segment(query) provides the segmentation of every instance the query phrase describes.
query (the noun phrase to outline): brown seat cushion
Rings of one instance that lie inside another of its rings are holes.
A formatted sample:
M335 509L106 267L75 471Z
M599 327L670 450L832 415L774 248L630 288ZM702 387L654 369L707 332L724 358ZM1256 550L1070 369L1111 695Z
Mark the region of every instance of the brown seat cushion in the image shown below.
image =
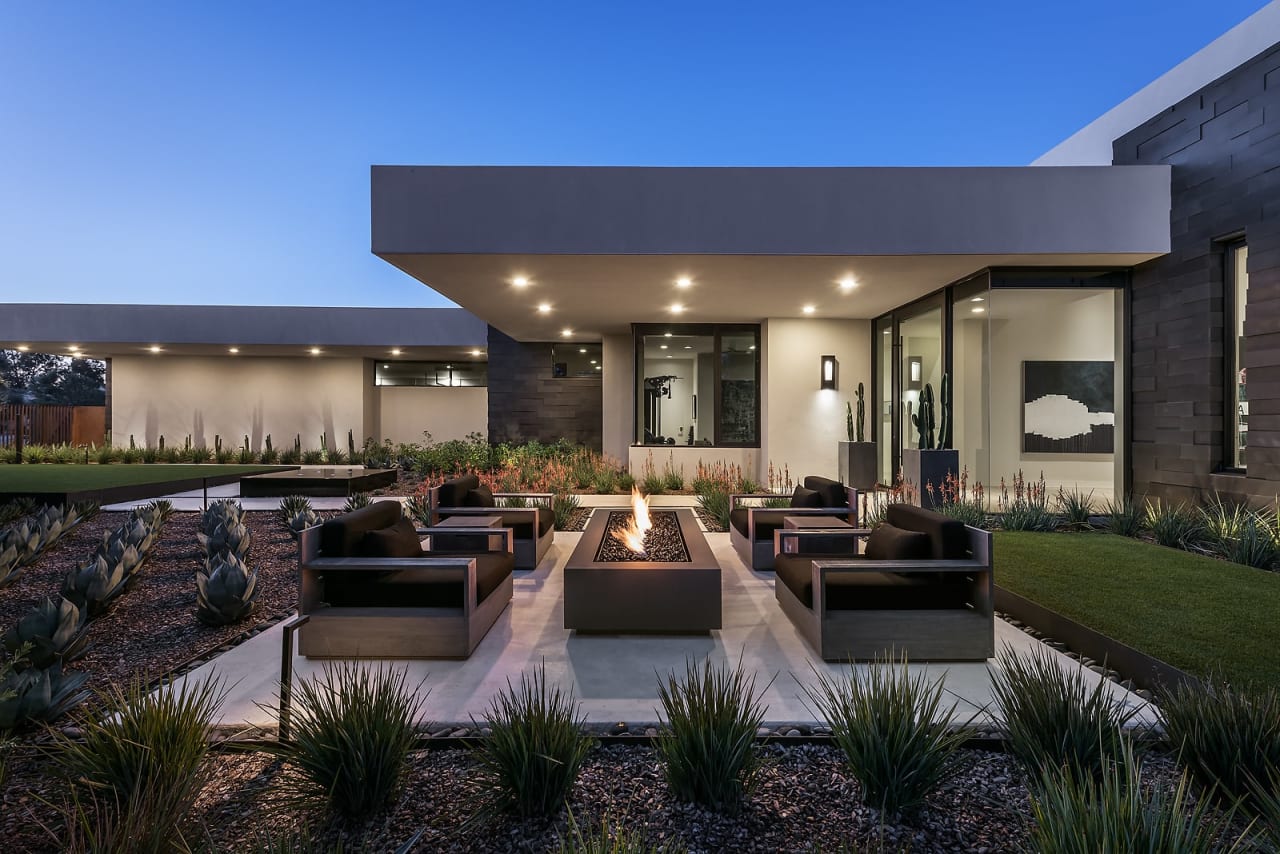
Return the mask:
M931 550L928 556L934 559L959 560L969 558L968 536L963 523L934 511L906 504L890 504L886 512L886 521L901 529L922 532L929 536Z
M930 574L875 572L859 572L845 576L828 578L826 588L826 606L828 610L893 610L966 608L968 601L968 581L964 577L948 575L946 580L937 580ZM775 558L776 583L784 584L808 609L813 607L812 584L812 564L814 560L830 559L830 555L808 554L782 554Z
M487 486L479 485L468 492L464 498L464 506L471 507L475 507L492 508L496 506L496 502L492 492Z
M422 553L420 541L413 524L407 519L402 517L394 525L366 533L358 548L359 556L378 558L420 557Z
M864 551L864 556L870 560L906 560L925 561L931 559L932 551L928 534L899 528L887 522L875 528L869 536Z
M843 484L825 477L813 476L806 476L803 481L803 486L819 493L822 500L820 507L843 507L848 506L848 498L846 490Z
M436 607L461 608L463 604L463 586L461 581L440 579L440 570L430 567L396 569L373 578L360 578L358 573L326 573L324 599L332 606L361 607ZM477 602L481 602L496 590L514 569L514 556L505 552L485 552L465 555L476 559Z
M823 502L823 496L818 492L803 486L797 485L790 500L790 507L795 508L820 508L826 506Z
M325 521L321 527L320 540L320 553L326 557L336 557L355 556L366 534L371 531L388 528L402 518L400 501L376 501L367 506Z
M743 535L747 534L748 509L753 510L755 523L755 537L757 541L772 541L774 532L783 527L787 509L770 509L764 510L751 508L739 507L730 512L730 524Z
M439 486L438 493L439 507L463 507L467 493L476 488L480 485L478 477L474 475L463 475L445 481Z

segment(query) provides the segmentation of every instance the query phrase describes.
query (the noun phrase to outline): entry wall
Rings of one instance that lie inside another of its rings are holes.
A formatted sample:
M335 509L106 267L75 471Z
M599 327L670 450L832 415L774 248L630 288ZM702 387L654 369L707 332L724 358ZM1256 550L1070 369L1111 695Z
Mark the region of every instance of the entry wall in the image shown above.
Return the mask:
M465 438L468 433L477 432L483 435L487 432L488 414L488 390L484 387L464 387L434 388L385 386L376 388L380 414L381 438L396 443L420 443L424 441L423 431L429 431L434 442Z
M838 442L846 438L846 402L853 402L858 381L863 382L867 397L868 418L874 417L875 405L871 398L870 321L772 318L761 329L765 338L764 359L761 466L763 479L771 462L779 471L785 463L796 482L806 475L838 476ZM820 361L823 354L834 354L839 364L838 390L820 390Z
M277 449L291 447L295 434L300 435L304 449L318 447L322 431L337 448L346 448L347 431L351 429L358 445L364 441L364 360L357 358L186 357L161 355L146 357L117 356L112 358L112 443L127 446L131 433L139 446L155 446L163 433L167 446L180 446L190 433L193 445L212 447L220 434L224 447L237 448L247 433L254 450L260 450L269 432Z

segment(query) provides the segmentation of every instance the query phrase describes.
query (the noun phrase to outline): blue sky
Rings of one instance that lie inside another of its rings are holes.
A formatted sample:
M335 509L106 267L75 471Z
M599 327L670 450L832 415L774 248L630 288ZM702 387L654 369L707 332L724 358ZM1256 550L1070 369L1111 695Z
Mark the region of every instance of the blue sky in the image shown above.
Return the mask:
M239 3L7 3L0 10L0 301L342 305L443 305L449 303L369 253L368 168L372 163L664 165L1015 165L1028 162L1262 6L1261 0L1116 0L876 3L840 3Z

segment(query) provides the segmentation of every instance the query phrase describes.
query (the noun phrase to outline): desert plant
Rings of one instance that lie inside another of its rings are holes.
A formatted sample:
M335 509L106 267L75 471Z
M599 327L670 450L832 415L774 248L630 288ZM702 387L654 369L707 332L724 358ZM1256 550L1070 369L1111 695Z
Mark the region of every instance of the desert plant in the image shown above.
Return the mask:
M912 677L905 659L876 661L863 673L852 663L844 677L830 677L817 670L818 684L803 688L814 708L832 729L832 736L861 786L863 802L893 816L916 809L927 796L954 772L953 755L968 735L963 729L950 730L949 724L957 706L942 708L943 680L928 682L922 673Z
M325 451L313 449L309 449L301 452L301 464L308 465L314 466L323 464L326 459Z
M1034 821L1029 828L1029 850L1050 854L1146 854L1151 851L1172 854L1204 854L1245 850L1245 834L1231 838L1233 810L1221 815L1213 812L1207 799L1194 804L1185 774L1173 789L1143 783L1140 763L1134 758L1130 748L1114 761L1108 761L1097 776L1045 768L1031 793L1031 810Z
M580 504L580 498L575 494L567 492L555 492L552 499L552 509L555 519L555 529L560 530L567 530L571 526L576 512Z
M661 494L665 485L665 479L656 469L654 465L652 451L649 451L641 469L641 474L638 480L641 491L647 494Z
M1202 540L1204 530L1200 514L1185 504L1163 501L1158 498L1147 503L1146 512L1146 524L1158 544L1173 548L1188 549L1195 548Z
M295 540L300 538L303 531L320 524L320 517L312 510L308 508L299 512L289 523L288 527L291 535Z
M82 688L89 675L81 673L65 673L57 666L46 668L28 668L19 672L12 672L0 682L0 733L27 723L53 721L90 695Z
M200 681L188 680L178 686L170 682L153 691L139 678L125 687L113 686L100 693L98 699L112 714L91 713L77 716L78 738L59 733L53 734L52 757L66 778L86 791L106 794L105 807L113 818L134 824L122 810L144 810L148 821L141 837L132 840L138 851L169 851L174 838L182 839L182 821L207 777L203 762L208 751L207 730L220 708L224 694L217 679L209 678Z
M602 819L599 828L584 832L570 811L567 824L568 836L560 838L556 854L678 854L687 850L682 846L669 844L660 848L646 843L642 835L621 827L611 828L607 817Z
M281 526L287 528L300 511L313 509L311 503L307 497L299 495L290 495L282 498L277 508L277 519Z
M124 592L129 577L125 568L127 562L137 563L136 551L129 545L118 561L112 561L102 555L96 555L87 562L69 571L65 577L61 589L61 595L82 610L88 619L94 619L106 612L115 599Z
M1276 525L1274 515L1266 511L1257 511L1245 505L1225 502L1215 495L1201 510L1205 542L1212 551L1227 560L1264 569L1271 569L1280 557L1280 549L1274 533Z
M1280 689L1272 685L1244 688L1234 687L1214 679L1188 682L1162 689L1157 699L1159 718L1170 746L1177 753L1178 761L1206 788L1215 787L1229 799L1250 797L1252 791L1251 782L1280 778Z
M245 559L252 546L252 535L250 529L242 523L237 522L229 524L220 520L208 533L203 531L197 532L197 538L206 556L210 557L222 554L228 554L240 560Z
M595 492L599 494L612 494L617 487L618 481L618 472L611 468L605 467L597 471L590 485Z
M759 767L753 741L767 709L759 701L767 686L757 694L754 676L747 675L740 660L733 671L705 660L701 667L689 660L683 681L673 673L659 680L658 691L665 721L661 726L656 744L672 792L680 799L699 803L716 811L735 814L754 785Z
M1055 497L1055 501L1064 526L1071 530L1090 530L1092 526L1092 517L1094 510L1093 490L1085 493L1076 488L1068 490L1060 486Z
M229 625L238 622L251 614L255 607L258 590L256 586L257 569L251 570L241 558L232 551L210 553L201 569L197 569L197 616L200 621L211 626Z
M73 661L83 655L87 641L85 616L75 604L62 597L56 602L47 596L3 635L2 641L4 648L14 655L20 650L26 650L20 669L33 667L41 669Z
M368 506L372 503L372 499L368 493L358 492L349 496L343 507L343 512L345 513Z
M1141 532L1145 523L1145 515L1143 503L1129 495L1121 495L1108 498L1103 507L1103 513L1106 518L1106 528L1110 533L1127 537L1137 537Z
M1048 647L1038 646L1025 655L1005 645L998 653L996 670L992 679L992 695L1006 728L1008 746L1033 779L1051 770L1065 767L1073 774L1097 777L1105 764L1120 757L1128 744L1124 728L1140 710L1138 706L1128 707L1124 699L1112 694L1107 680L1098 679L1092 689L1087 687L1083 669L1078 667L1064 668Z
M682 465L677 470L672 453L664 466L662 476L663 490L670 492L677 492L683 490L685 484L685 480Z
M1280 774L1273 774L1260 781L1251 779L1248 803L1250 810L1257 815L1258 822L1261 826L1260 833L1273 850L1280 850Z
M322 804L347 819L364 819L389 803L399 788L415 736L414 725L426 696L420 685L409 687L403 669L380 666L371 669L354 662L326 663L320 676L299 681L294 687L290 739L275 746L272 750L290 763L298 773L286 779L286 793L299 804Z
M1001 526L1007 531L1029 531L1046 532L1056 530L1058 523L1057 517L1048 507L1044 500L1027 499L1016 501L1005 508L1001 517Z
M571 791L579 769L594 741L583 732L583 720L572 692L548 683L543 664L529 674L522 674L518 686L510 683L491 700L484 722L492 733L482 740L476 752L480 767L479 780L483 800L482 813L510 812L525 818L548 816L557 812Z
M714 519L722 532L729 529L731 509L730 504L730 496L729 492L716 488L710 488L698 494L697 498L698 506L708 515Z
M427 494L423 493L411 496L405 499L404 510L411 520L421 527L428 527L431 523L431 513L430 500Z

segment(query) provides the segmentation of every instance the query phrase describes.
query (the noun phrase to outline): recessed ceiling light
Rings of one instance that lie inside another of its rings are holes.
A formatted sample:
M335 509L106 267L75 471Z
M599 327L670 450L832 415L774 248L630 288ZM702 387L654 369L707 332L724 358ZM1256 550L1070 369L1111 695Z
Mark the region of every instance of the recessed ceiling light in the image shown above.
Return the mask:
M590 364L596 364L597 362L597 360L593 359L591 361L590 359Z
M667 332L663 334L665 338L669 338L673 336L671 332Z
M316 356L321 355L321 349L317 347L312 347L309 351L311 355Z
M688 350L692 349L692 345L685 345L683 349Z
M397 348L391 350L391 354L394 356L398 356L402 353L401 349Z
M597 370L601 370L603 366L597 365L595 369Z
M812 314L816 311L815 306L811 305L805 305L801 308L804 314Z
M974 313L983 313L985 310L982 306L972 307L971 312Z
M580 348L579 351L580 354L584 354L588 352L586 348Z
M152 345L148 348L151 353L161 353L161 347L157 345Z
M667 356L668 360L669 359L673 357L670 355Z
M673 303L670 308L671 313L676 314L681 314L684 310L684 306L679 303Z
M529 283L528 277L523 276L517 276L513 278L512 283L515 287L521 288L526 287Z
M660 349L664 350L668 349L668 345L664 344L662 345L660 345Z
M68 349L73 352L79 351L80 349L79 345L71 344L73 345L69 345Z
M537 307L538 312L545 314L551 312L551 304L545 303L540 303Z
M451 364L447 364L446 367L447 370L452 370L452 366Z
M472 351L471 349L471 355L477 357L481 355L481 350L477 349L473 349Z
M857 281L852 277L845 277L838 283L841 289L847 292L852 290L857 286Z
M747 349L751 350L755 350L756 349L756 345L752 345Z
M969 301L974 302L980 302L984 301L984 298L980 296L976 296L978 297L974 297Z
M564 328L561 333L563 337L570 337L573 333L572 328Z
M883 332L884 335L888 335L890 334L890 330L888 329L883 330Z
M18 345L17 350L21 352L28 352L30 348L26 345Z
M692 282L689 277L685 276L686 277L681 277L676 280L676 285L680 288L687 288L691 286Z
M240 352L238 347L230 347L228 351L229 353L233 354L237 354Z
M385 364L384 363L383 368L384 370L389 369L389 365Z

